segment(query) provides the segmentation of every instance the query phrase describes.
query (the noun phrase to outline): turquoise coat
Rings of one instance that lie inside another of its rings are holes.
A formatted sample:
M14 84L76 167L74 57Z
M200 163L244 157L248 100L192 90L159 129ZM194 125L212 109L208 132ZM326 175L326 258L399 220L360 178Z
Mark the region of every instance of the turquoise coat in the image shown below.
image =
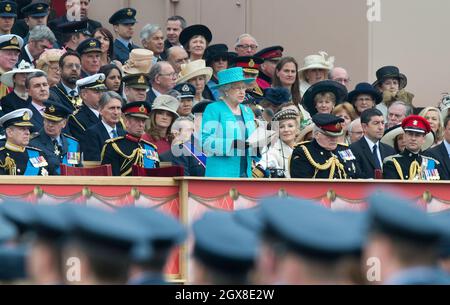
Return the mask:
M245 141L253 132L256 128L254 115L252 110L248 107L241 104L240 106L246 129L245 137L242 136L235 117L231 110L224 101L214 102L207 106L203 115L202 124L202 143L203 151L207 157L205 177L217 177L240 178L240 158L239 151L232 149L232 142L236 139ZM247 149L247 176L252 178L251 167L252 162L249 149Z

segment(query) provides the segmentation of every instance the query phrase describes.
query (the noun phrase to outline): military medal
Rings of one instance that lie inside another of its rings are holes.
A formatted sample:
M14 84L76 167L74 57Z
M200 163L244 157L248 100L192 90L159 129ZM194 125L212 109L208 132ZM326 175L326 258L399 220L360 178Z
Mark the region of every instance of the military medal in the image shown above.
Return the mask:
M55 145L54 149L54 153L56 156L60 156L61 153L57 145Z

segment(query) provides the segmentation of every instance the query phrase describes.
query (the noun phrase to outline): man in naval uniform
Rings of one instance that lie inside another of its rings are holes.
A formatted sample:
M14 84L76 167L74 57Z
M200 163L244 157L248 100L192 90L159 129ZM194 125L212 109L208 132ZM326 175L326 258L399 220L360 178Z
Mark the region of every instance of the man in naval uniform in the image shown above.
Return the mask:
M32 116L32 111L25 108L21 108L13 111L5 115L0 118L0 125L6 130L6 142L4 146L0 148L0 175L15 175L36 176L41 175L45 176L49 174L48 169L48 164L43 152L39 149L27 146L29 144L30 136L30 128L33 126L30 120Z
M58 102L49 100L44 102L45 108L43 115L44 121L44 127L30 142L31 145L40 149L46 154L50 170L56 175L60 175L60 164L64 164L68 166L81 166L80 149L80 145L76 139L62 132L67 122L67 118L71 113L71 109L70 109Z
M343 134L343 129L342 125L343 119L331 114L315 114L312 119L315 125L313 132L313 141L302 142L296 145L292 154L290 162L290 172L292 178L313 178L336 179L344 179L355 178L357 173L355 158L352 152L347 145L337 143L337 138Z
M406 143L406 147L402 153L384 158L383 177L385 179L433 181L441 180L442 172L441 164L433 158L422 155L421 148L425 141L426 135L431 132L431 127L428 121L423 117L416 115L411 115L402 120L402 127L405 132L404 137Z
M145 123L148 118L151 111L149 105L145 102L133 102L127 104L122 107L122 112L125 117L125 123L127 135L111 139L106 141L101 153L101 164L111 164L112 168L112 172L114 176L131 176L133 164L146 168L154 168L159 167L159 158L156 146L140 138L144 133Z

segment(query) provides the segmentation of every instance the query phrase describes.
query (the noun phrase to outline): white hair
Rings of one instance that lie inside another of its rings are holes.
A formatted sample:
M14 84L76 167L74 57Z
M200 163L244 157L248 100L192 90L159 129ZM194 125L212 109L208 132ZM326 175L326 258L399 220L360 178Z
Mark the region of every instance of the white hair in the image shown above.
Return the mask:
M156 24L148 24L144 26L140 32L139 36L141 40L142 41L146 41L153 36L156 32L161 30L160 26Z
M237 39L235 43L235 47L237 47L240 43L240 41L244 38L249 38L253 40L258 47L258 44L255 38L251 35L247 33L243 33L245 34L241 34Z

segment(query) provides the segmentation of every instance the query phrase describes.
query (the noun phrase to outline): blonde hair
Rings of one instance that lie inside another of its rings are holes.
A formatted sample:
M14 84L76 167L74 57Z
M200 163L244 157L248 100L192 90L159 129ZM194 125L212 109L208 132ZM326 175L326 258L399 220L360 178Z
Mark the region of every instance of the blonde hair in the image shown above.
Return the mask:
M339 104L333 109L332 114L336 115L337 114L340 112L345 111L350 116L351 120L352 121L356 119L358 117L354 108L353 105L348 102L344 102L344 103Z
M425 107L421 112L420 110L419 116L425 117L429 111L435 111L437 114L439 121L439 125L437 130L435 134L435 143L438 143L443 140L444 130L444 125L440 110L438 108L434 107Z
M321 98L327 99L335 104L336 104L336 97L334 93L330 92L323 92L321 93L317 93L314 97L314 106Z

